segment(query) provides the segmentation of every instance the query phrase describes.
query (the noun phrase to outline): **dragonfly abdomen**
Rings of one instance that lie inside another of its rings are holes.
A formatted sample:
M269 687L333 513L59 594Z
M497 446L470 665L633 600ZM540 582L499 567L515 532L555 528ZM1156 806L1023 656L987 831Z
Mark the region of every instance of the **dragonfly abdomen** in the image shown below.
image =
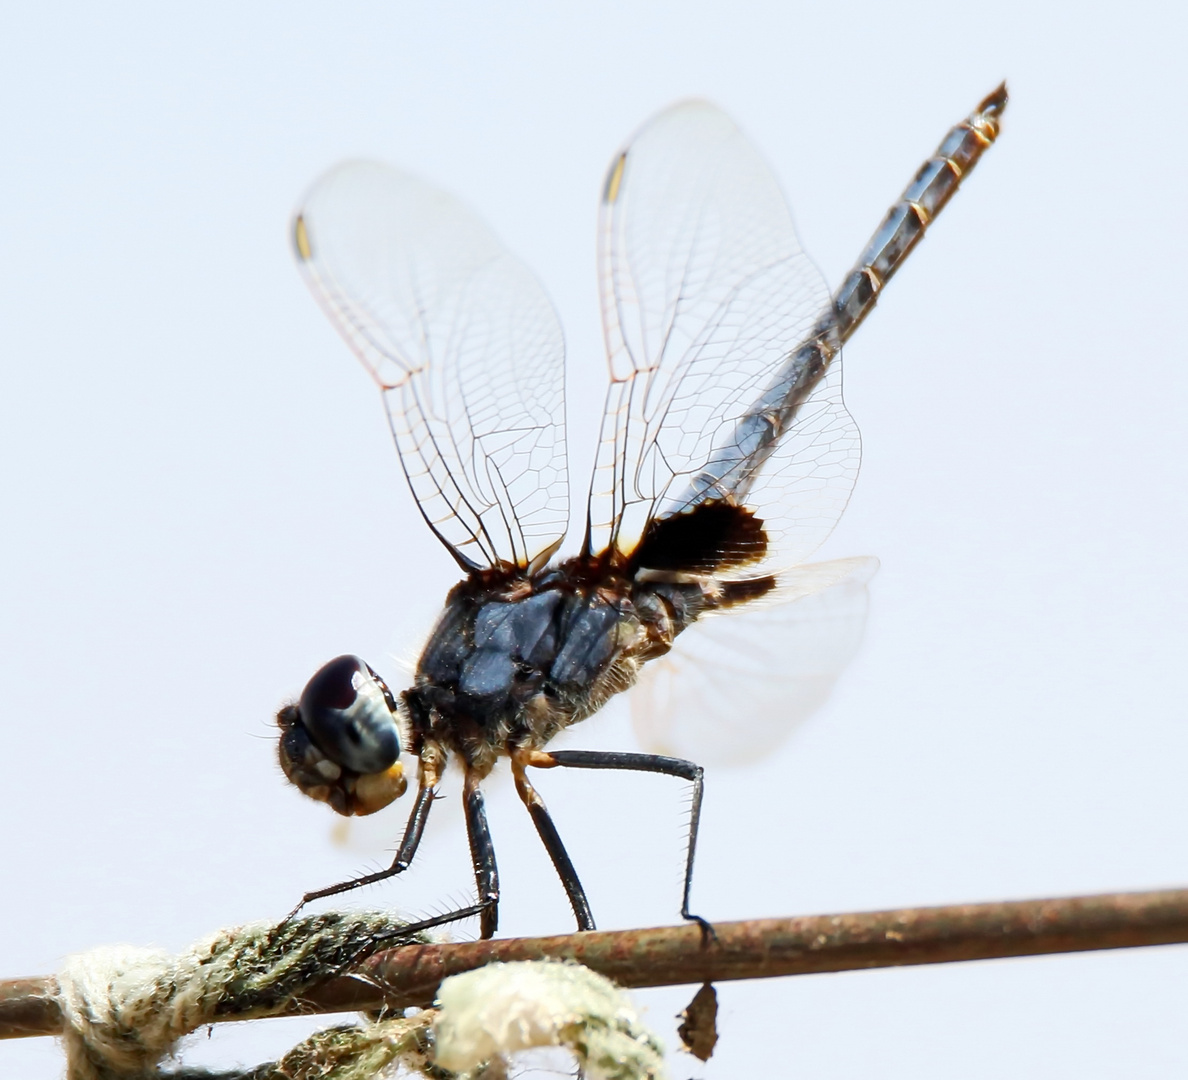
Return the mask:
M835 295L834 308L840 339L844 343L876 304L880 290L895 273L940 211L1000 133L1000 118L1008 100L1005 83L982 101L970 117L950 130L934 154L920 169L899 200L889 211L884 221Z
M745 502L757 477L777 445L797 419L800 407L823 379L839 350L874 307L883 286L889 281L985 151L998 136L1007 94L1005 83L982 101L971 116L952 128L891 209L807 338L790 351L786 360L754 403L738 420L727 443L708 460L673 504L684 509L707 497L727 498L739 503Z

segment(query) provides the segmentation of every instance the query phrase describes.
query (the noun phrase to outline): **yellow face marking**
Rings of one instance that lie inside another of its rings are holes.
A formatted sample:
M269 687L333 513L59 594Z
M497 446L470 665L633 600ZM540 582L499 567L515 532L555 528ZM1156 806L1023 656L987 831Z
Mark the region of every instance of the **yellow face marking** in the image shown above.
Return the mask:
M294 224L294 243L299 256L303 261L307 261L311 258L312 252L303 215L298 215Z
M355 783L353 804L351 812L358 816L365 816L382 809L405 793L407 782L403 775L403 766L398 760L384 773L360 775Z
M604 193L604 201L609 204L614 203L618 197L626 159L626 151L619 156L608 176Z

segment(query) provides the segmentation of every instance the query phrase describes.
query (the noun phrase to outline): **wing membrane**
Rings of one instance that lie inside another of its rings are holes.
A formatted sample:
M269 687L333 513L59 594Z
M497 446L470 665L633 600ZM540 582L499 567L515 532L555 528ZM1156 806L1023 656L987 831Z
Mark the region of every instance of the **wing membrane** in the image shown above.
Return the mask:
M508 564L524 567L555 550L566 531L568 508L564 410L564 341L556 314L536 279L462 203L418 179L376 162L347 162L329 171L312 187L294 221L294 238L301 270L316 297L381 389L405 474L427 523L466 569Z
M759 759L783 743L795 727L822 705L862 641L868 604L868 583L878 566L874 558L854 558L800 566L781 581L775 597L720 616L712 615L684 630L669 653L646 665L629 697L633 726L644 749L719 764L740 764Z
M800 248L785 200L769 168L725 114L707 102L677 104L645 126L611 167L602 201L599 236L599 278L611 380L590 496L588 550L613 545L623 557L630 555L652 517L668 517L712 498L745 505L762 519L770 541L763 565L744 568L747 575L800 563L826 538L844 509L855 479L860 450L857 430L841 399L840 355L814 367L815 352L797 347L815 340L831 302L825 282Z

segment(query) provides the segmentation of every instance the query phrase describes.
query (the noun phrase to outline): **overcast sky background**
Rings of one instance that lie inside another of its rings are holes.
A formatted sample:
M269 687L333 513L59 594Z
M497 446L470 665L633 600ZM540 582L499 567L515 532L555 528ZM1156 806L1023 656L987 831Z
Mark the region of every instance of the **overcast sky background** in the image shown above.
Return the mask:
M939 137L1005 76L1013 94L1002 136L846 351L847 401L864 434L864 465L851 506L821 556L879 555L866 642L829 702L772 760L740 772L710 768L694 908L719 919L1188 885L1188 689L1185 685L1188 438L1185 294L1184 12L1172 6L605 3L595 5L225 4L10 4L0 42L0 680L4 716L0 977L53 972L67 953L114 941L177 948L223 925L284 915L302 892L384 862L404 823L399 805L333 844L331 814L286 786L275 764L270 717L325 658L355 650L396 680L392 656L422 631L457 574L406 494L377 394L310 298L291 263L285 230L292 207L315 176L345 156L379 157L415 170L465 199L539 275L567 328L574 483L580 488L605 377L596 302L593 225L602 173L615 149L645 118L684 95L708 96L730 112L775 168L807 249L834 286ZM676 1056L673 1077L1104 1077L1164 1074L1187 1065L1188 950L1182 947L723 985L720 1048L709 1066ZM547 775L540 780L604 928L670 923L677 910L685 791L663 779ZM504 890L501 933L562 932L572 924L563 894L505 776L489 796ZM417 868L359 902L419 911L466 898L473 886L456 799L437 810ZM272 1021L219 1030L184 1055L192 1063L261 1062L294 1043L315 1021ZM36 1080L60 1075L59 1050L49 1039L0 1044L0 1075ZM617 703L576 733L569 746L634 748L625 708ZM689 987L637 995L669 1045Z

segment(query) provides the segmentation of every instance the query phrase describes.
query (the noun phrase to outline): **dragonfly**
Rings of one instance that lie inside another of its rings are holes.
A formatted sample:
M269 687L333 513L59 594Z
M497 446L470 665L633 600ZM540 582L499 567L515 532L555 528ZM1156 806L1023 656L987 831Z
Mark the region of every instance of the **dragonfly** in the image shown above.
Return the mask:
M628 770L676 777L692 785L680 915L708 926L689 908L704 781L703 766L673 753L549 750L550 741L637 683L637 726L650 748L680 748L683 728L707 700L723 745L754 742L780 706L782 669L797 658L770 654L782 640L733 642L760 669L741 683L717 677L732 618L767 612L772 620L824 594L862 595L876 564L871 558L805 562L836 525L855 483L860 455L859 432L842 399L841 350L944 206L998 136L1008 94L1004 83L950 130L887 214L850 272L833 294L798 243L789 209L769 166L725 113L700 99L678 103L647 122L612 160L602 188L597 238L597 269L609 380L578 554L558 557L569 523L564 341L557 314L534 275L458 200L413 175L367 160L339 164L315 182L291 222L297 264L313 295L380 389L404 474L423 519L462 570L416 664L412 685L398 694L360 657L345 654L325 664L277 715L282 771L302 792L345 816L373 814L406 793L402 752L417 760L416 795L391 866L305 895L302 904L400 875L414 859L449 759L462 764L464 809L482 938L497 932L500 888L481 785L502 759L509 759L515 785L564 888L580 931L596 927L584 888L531 774L544 769ZM686 630L691 643L694 663L678 664ZM725 636L696 639L697 628L721 625Z

